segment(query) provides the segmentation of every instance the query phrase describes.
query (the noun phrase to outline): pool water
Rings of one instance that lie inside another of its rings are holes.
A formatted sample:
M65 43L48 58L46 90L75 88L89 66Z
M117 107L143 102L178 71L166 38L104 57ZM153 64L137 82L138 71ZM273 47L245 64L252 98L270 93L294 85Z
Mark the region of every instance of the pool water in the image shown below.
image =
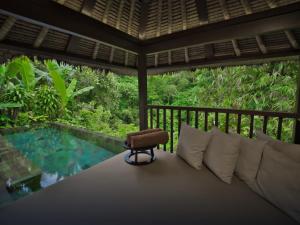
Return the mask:
M40 168L42 172L40 183L40 188L45 188L62 180L66 177L74 175L85 169L86 169L115 155L115 153L103 148L88 141L77 137L67 132L53 128L41 128L24 132L9 134L4 136L7 141L11 144L36 166ZM26 192L31 193L31 188L24 185L22 189L17 192L19 193L14 193L14 196L23 196Z

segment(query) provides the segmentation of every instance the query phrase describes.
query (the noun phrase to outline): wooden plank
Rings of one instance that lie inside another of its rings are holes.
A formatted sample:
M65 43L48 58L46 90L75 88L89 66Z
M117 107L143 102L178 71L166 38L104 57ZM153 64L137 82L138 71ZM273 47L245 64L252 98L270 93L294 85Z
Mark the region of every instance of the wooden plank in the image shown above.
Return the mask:
M106 2L105 9L103 15L102 21L103 23L107 23L109 13L111 6L113 2L113 0L106 0L108 1L104 1Z
M297 41L295 36L293 32L289 30L286 30L284 31L291 45L294 49L298 49L299 48L299 44L298 41Z
M155 54L154 57L155 57L154 60L155 61L154 64L156 68L158 65L158 54Z
M97 58L98 53L100 45L100 43L98 42L96 42L95 45L93 52L92 58L95 59Z
M213 43L217 42L243 38L281 30L293 29L299 27L300 27L300 3L295 3L289 5L280 7L263 12L243 16L231 19L231 20L214 23L171 34L146 40L143 43L145 47L144 49L147 54L157 52L173 49L177 49L188 46Z
M115 49L112 47L110 51L109 62L112 63L113 62Z
M97 0L85 0L83 3L81 10L82 13L87 15L91 16L95 7Z
M43 27L37 37L33 45L35 48L36 48L40 47L46 36L49 30L49 28L45 27Z
M1 27L0 32L0 41L4 40L7 35L15 23L16 22L16 18L13 16L9 16L5 21Z
M130 5L129 19L128 24L127 30L128 34L130 34L131 36L132 32L132 28L133 20L134 12L135 8L136 0L131 0Z
M30 45L20 45L19 43L11 42L0 43L0 50L10 50L19 54L24 54L31 57L35 57L37 56L41 59L55 59L59 61L63 61L75 65L84 65L88 66L92 68L101 69L107 69L119 74L136 75L137 73L136 68L126 67L114 64L110 64L102 60L93 60L93 59L80 56L60 51L57 51L49 49L40 49L34 48Z
M146 55L142 53L141 52L138 56L138 81L139 101L139 116L140 130L142 130L147 129L148 125L147 119L147 71L146 64L147 62Z
M184 52L185 60L186 63L189 63L190 59L189 61L189 53L188 48L184 48Z
M168 13L168 34L171 34L172 32L172 23L173 25L172 16L172 0L168 0L168 11L167 9Z
M206 0L195 0L196 4L197 11L199 20L199 22L201 25L209 23L208 22L208 13L207 4Z
M124 65L127 66L128 64L129 53L126 51L125 54Z
M168 65L171 65L172 63L172 56L171 51L168 51Z
M156 30L156 37L159 37L160 35L161 24L162 14L162 1L158 1L158 5L157 16L156 25L157 23Z
M144 39L146 38L146 29L148 21L149 6L150 4L149 0L143 0L141 3L141 10L139 22L139 38L143 40Z
M1 14L10 15L22 20L62 32L90 40L105 43L116 47L134 52L140 52L139 40L110 26L96 20L66 7L49 0L29 0L25 1L13 0L8 1L2 1L0 12Z

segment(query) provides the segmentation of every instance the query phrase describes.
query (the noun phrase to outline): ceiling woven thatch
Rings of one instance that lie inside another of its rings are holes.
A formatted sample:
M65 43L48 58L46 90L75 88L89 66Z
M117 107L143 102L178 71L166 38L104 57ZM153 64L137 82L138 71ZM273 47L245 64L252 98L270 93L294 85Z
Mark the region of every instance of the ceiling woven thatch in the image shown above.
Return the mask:
M192 31L189 36L193 36L193 31L200 32L203 26L203 32L213 30L213 26L219 27L237 23L242 18L254 15L262 15L262 13L278 9L284 9L293 4L298 7L300 0L161 0L57 0L54 4L59 6L61 10L67 10L76 12L79 20L90 17L89 24L97 26L103 24L103 29L107 29L113 35L128 38L128 43L119 44L118 39L110 41L109 39L99 40L95 29L95 34L92 38L66 29L59 29L55 26L41 22L34 18L29 18L17 9L11 13L8 9L10 5L0 11L0 49L10 49L13 55L21 53L31 53L45 58L52 57L78 64L86 64L92 66L111 69L125 73L133 73L137 63L137 55L142 47L147 44L155 46L151 52L146 46L147 63L150 73L201 66L225 65L247 63L247 59L267 59L288 56L299 55L300 28L292 24L292 28L273 30L253 34L249 31L247 35L237 35L237 38L224 38L220 37L211 42L207 41L199 42L191 37L191 44L174 43L168 48L158 44L170 37L170 41L180 37L181 33ZM99 27L99 39L101 36L101 27ZM46 0L39 1L48 4Z

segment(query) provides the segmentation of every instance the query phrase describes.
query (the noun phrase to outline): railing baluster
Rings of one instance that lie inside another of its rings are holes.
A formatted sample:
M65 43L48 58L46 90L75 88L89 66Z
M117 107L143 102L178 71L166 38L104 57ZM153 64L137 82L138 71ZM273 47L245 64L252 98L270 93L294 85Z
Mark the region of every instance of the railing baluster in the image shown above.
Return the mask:
M153 127L153 109L151 106L150 111L150 126L152 130Z
M249 137L252 138L253 137L253 133L254 121L254 115L251 115L250 118L250 124Z
M266 135L267 131L268 119L268 116L264 116L263 125L263 133L265 133Z
M195 111L195 128L198 128L199 112L197 111Z
M237 129L237 133L240 134L241 130L241 115L239 112L238 117Z
M207 131L208 129L208 113L209 112L205 111L205 117L204 126L204 130Z
M225 132L228 133L229 131L229 113L226 113L226 117L225 126Z
M215 112L215 124L214 124L217 128L219 124L218 113L219 112Z
M190 110L187 110L186 113L186 122L189 126L190 122Z
M171 115L170 128L170 143L171 153L173 153L173 132L174 134L173 125L173 109L171 109L171 113L170 117Z
M160 120L159 115L159 108L157 108L156 111L156 118L157 116L156 121L156 128L159 128L160 127L160 123L159 118Z
M165 132L166 130L166 110L164 107L163 112L163 128ZM163 145L163 150L166 151L166 144Z
M178 110L178 138L180 134L181 124L181 110Z
M278 119L278 124L277 135L277 139L280 140L281 140L282 126L283 119L284 118L280 117Z

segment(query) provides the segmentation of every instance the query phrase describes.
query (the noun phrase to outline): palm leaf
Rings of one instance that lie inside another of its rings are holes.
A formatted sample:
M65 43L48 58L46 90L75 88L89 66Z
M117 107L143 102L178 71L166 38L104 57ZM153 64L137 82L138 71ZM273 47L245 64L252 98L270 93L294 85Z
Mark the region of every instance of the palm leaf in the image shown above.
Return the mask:
M87 92L95 88L93 86L89 86L84 88L83 88L73 93L73 97L75 97L82 94Z
M74 93L74 91L76 87L77 81L76 79L72 79L71 83L70 84L67 89L67 95L68 99L72 98Z
M0 110L11 108L19 108L23 106L23 105L19 103L14 103L10 102L8 103L0 103Z

